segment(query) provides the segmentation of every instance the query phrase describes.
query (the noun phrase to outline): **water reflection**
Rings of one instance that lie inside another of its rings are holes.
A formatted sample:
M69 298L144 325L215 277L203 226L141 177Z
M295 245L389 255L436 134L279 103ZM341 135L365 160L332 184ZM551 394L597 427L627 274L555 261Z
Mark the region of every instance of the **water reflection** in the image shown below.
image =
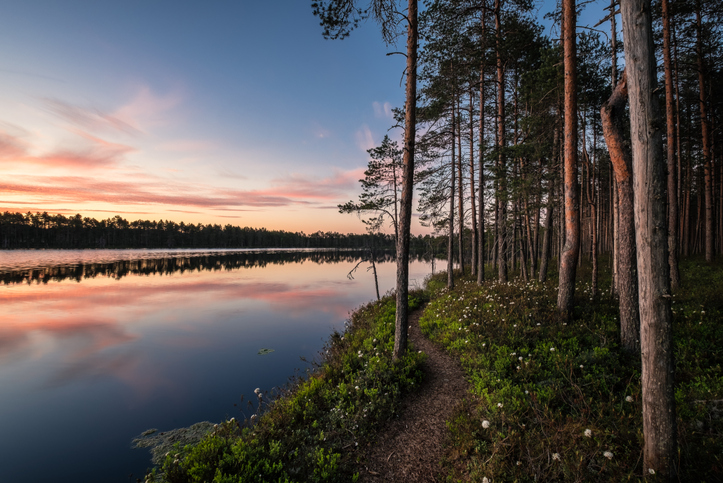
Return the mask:
M126 481L130 471L139 477L148 465L148 454L128 449L129 439L150 427L169 429L204 420L216 421L234 415L233 403L256 387L269 388L283 384L296 368L303 367L299 357L312 358L333 329L340 328L351 309L375 297L372 273L360 272L350 281L345 274L356 264L358 255L349 252L303 253L201 253L175 252L156 259L133 259L123 250L115 260L97 260L97 252L68 264L68 253L59 253L55 263L42 267L23 263L0 274L0 354L0 427L1 481L45 482L52 473L54 481ZM394 265L388 258L378 264L381 292L394 287ZM413 261L410 276L420 282L429 269L427 262ZM49 455L42 468L32 462L38 453ZM261 347L274 348L273 354L258 356Z
M209 270L232 270L241 268L264 267L270 264L279 265L306 262L331 264L349 263L367 255L365 251L336 251L277 250L268 252L252 251L223 251L219 253L189 250L165 251L140 250L136 254L134 250L115 251L124 254L130 253L140 258L108 260L107 250L101 251L104 255L98 256L90 250L85 251L77 250L72 252L90 252L91 256L75 260L69 256L47 257L47 265L39 266L33 258L33 254L45 255L49 252L61 252L61 250L18 250L5 253L4 263L0 264L0 283L8 284L21 283L42 283L72 279L77 281L98 276L106 276L119 279L130 274L150 275L155 274L171 274L177 272ZM390 252L377 252L376 257L377 262L388 262L394 260L394 254ZM422 260L421 254L415 260ZM144 258L150 255L156 258Z

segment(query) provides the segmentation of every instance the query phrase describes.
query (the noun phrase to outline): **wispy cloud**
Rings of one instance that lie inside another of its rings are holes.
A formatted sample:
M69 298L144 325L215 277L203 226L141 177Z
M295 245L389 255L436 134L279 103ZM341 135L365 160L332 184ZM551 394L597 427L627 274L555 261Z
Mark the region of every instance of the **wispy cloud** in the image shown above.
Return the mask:
M365 123L355 134L357 145L362 150L366 151L375 147L373 136L369 127Z
M115 111L113 115L144 131L151 128L168 124L177 118L168 115L170 111L181 105L186 96L183 88L179 86L175 87L163 94L158 94L145 84L139 84L135 86L135 93L129 102Z
M140 132L138 128L116 116L105 112L98 108L73 105L57 99L47 98L44 101L46 110L58 117L74 125L93 132L119 131L133 135L138 135Z
M372 105L374 111L375 117L380 118L384 118L393 119L392 106L389 102L379 103L381 102L374 101Z

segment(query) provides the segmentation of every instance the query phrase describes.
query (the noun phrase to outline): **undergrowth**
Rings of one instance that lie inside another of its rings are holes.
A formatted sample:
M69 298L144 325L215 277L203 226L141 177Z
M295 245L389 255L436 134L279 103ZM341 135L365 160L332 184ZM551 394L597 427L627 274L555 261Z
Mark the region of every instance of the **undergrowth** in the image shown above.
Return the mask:
M450 481L601 481L637 481L643 478L642 455L643 443L640 358L627 356L620 350L617 304L609 292L610 280L599 285L608 289L592 297L589 283L577 283L575 317L570 323L559 323L556 313L556 285L515 280L508 283L488 282L481 287L470 279L459 279L455 290L446 290L444 272L432 278L427 285L432 299L420 321L423 332L460 359L472 386L472 393L448 423L451 435L445 460ZM722 347L723 333L723 268L689 261L682 264L683 287L673 298L676 374L676 402L678 417L680 481L723 481L723 399ZM587 278L583 271L577 280Z
M146 481L174 483L199 482L229 483L234 482L319 482L356 481L359 477L353 471L357 448L372 439L380 424L393 417L399 408L403 394L418 386L422 378L421 365L426 356L411 349L396 363L391 360L394 338L395 300L386 296L382 301L371 303L355 311L349 321L345 333L333 333L324 351L320 367L307 378L298 382L281 397L268 405L264 404L264 394L257 389L258 407L267 409L260 415L254 414L242 423L233 419L217 425L199 444L178 447L166 454L161 466L147 475ZM424 301L425 294L418 291L410 294L410 309L419 308Z

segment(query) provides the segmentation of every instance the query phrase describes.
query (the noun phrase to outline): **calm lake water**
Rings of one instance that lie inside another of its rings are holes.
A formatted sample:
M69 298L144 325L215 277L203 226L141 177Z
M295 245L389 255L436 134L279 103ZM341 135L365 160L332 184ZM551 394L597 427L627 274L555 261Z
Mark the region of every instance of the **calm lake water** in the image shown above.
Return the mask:
M14 483L55 482L135 482L151 464L148 450L130 448L131 439L150 427L164 431L206 420L215 422L241 414L234 404L257 387L267 390L284 385L292 374L309 366L299 358L313 359L334 329L342 329L350 311L375 297L373 276L363 263L350 281L346 275L359 262L358 254L343 252L184 250L21 250L0 252L0 482ZM395 267L392 260L378 263L381 294L394 287ZM412 261L409 284L421 286L431 267L426 261ZM274 349L270 354L258 355L261 348Z

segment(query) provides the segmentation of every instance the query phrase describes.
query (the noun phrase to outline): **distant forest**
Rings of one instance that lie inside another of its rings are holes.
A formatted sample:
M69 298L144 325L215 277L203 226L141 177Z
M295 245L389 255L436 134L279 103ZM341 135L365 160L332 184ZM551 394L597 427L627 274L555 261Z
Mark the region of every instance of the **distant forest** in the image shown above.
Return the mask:
M310 234L227 225L176 223L172 221L156 221L138 220L130 222L119 216L100 221L79 215L67 217L61 214L52 215L47 213L15 213L5 212L0 215L0 247L6 249L31 248L62 248L69 249L92 248L357 248L372 247L393 250L395 246L394 236L380 233L370 234L343 234L335 232L318 232ZM412 249L424 249L427 243L424 237L412 237Z

